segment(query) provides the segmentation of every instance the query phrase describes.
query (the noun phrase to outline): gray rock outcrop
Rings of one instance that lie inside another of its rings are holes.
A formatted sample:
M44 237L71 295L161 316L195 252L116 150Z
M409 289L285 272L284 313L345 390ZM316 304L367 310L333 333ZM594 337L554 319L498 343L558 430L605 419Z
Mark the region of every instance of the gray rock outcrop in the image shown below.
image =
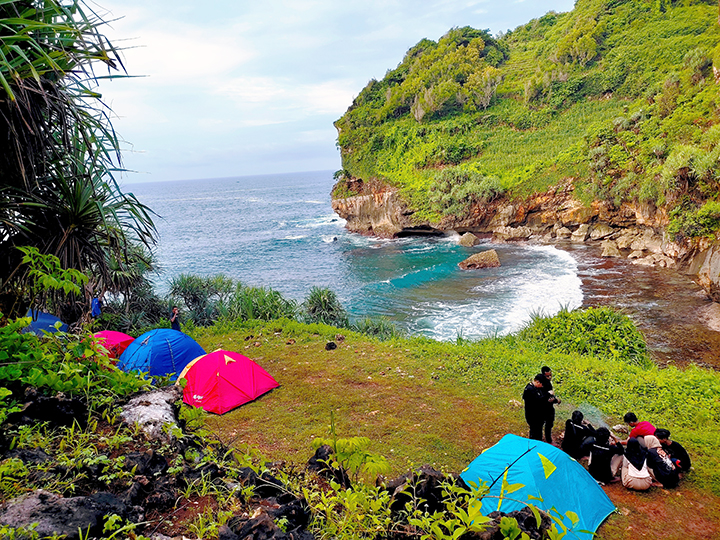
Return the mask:
M79 539L79 529L85 534L88 530L90 538L102 535L105 517L115 514L125 517L127 510L126 505L111 493L101 492L85 497L64 498L44 490L38 490L22 497L7 502L0 510L0 523L12 527L28 527L37 522L35 530L39 537L62 536L69 540Z
M166 443L171 443L173 439L172 432L174 428L178 428L177 419L174 403L182 398L182 389L176 385L166 387L140 394L131 399L122 409L120 415L124 422L130 425L138 424L149 439L159 440Z

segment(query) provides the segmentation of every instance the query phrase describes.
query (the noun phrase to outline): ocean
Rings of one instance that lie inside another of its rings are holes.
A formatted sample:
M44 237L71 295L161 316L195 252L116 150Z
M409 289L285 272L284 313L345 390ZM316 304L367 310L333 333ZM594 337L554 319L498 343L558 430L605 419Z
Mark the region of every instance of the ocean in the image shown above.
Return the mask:
M167 293L171 279L182 273L205 275L225 274L248 285L272 287L287 297L302 301L314 285L333 289L353 320L368 316L385 316L409 332L440 340L471 339L517 331L536 313L554 314L563 307L574 308L583 304L582 282L578 274L578 263L572 255L554 247L484 242L473 248L460 247L457 234L436 238L373 239L346 231L344 221L331 211L330 192L334 182L331 171L133 184L123 187L159 215L155 219L159 235L157 258L163 272L154 282L159 293ZM502 267L462 272L457 264L476 251L496 248Z

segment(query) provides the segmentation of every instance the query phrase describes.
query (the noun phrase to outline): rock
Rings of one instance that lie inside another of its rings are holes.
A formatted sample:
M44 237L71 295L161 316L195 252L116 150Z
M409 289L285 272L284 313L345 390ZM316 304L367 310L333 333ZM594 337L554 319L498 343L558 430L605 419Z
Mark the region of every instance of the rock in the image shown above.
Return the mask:
M145 452L132 452L125 455L124 469L130 471L135 470L135 475L146 476L157 476L165 474L169 467L166 459L161 455L151 449Z
M341 467L336 467L332 465L331 458L333 451L329 445L323 445L318 448L313 456L309 460L306 466L307 470L314 472L325 478L333 480L346 488L351 487L351 482L348 473Z
M462 235L458 241L459 245L467 247L472 247L480 243L480 239L476 236L470 232L466 232L466 233Z
M571 230L565 227L560 227L562 228L557 229L555 233L557 238L560 239L565 239L570 238L572 234Z
M307 527L310 521L311 515L310 509L305 501L296 497L292 497L289 501L282 504L276 508L269 508L268 513L276 522L280 519L285 519L287 524L286 530L290 531L308 528Z
M493 230L493 241L509 241L526 240L532 236L533 232L529 227L499 227Z
M663 240L661 236L655 233L654 229L646 229L642 234L634 239L630 245L631 249L639 251L649 251L653 253L662 253Z
M635 259L642 258L644 255L645 254L641 251L632 251L628 256L629 259Z
M182 389L176 385L166 387L141 394L131 399L121 410L120 416L129 425L139 425L148 438L171 444L174 438L171 433L174 428L178 428L174 403L182 398Z
M640 232L636 229L626 229L616 240L617 245L619 249L628 249L638 236Z
M572 233L571 237L571 241L580 243L586 241L589 236L590 226L586 223L580 225L577 230Z
M644 266L674 267L677 264L674 260L664 255L654 253L647 256L648 257L639 258L633 261L633 264Z
M443 491L442 484L446 479L445 475L428 465L424 465L417 472L404 475L387 483L385 488L391 495L390 509L394 512L400 512L404 510L408 502L414 497L418 502L418 506L422 511L426 511L431 514L443 509Z
M598 223L592 227L590 234L590 238L593 240L600 240L605 238L613 234L614 230L608 225L604 223Z
M619 250L615 242L611 240L605 241L601 244L603 249L601 256L604 257L621 257L622 255Z
M459 263L460 268L464 270L488 268L497 267L501 266L497 253L494 249L489 250L474 254L465 260Z
M67 540L78 539L80 530L89 537L96 537L102 534L105 517L114 514L127 518L127 506L114 495L104 492L96 493L87 497L62 498L58 495L43 490L39 490L25 496L6 502L0 510L0 523L12 527L27 527L37 522L35 530L39 537L66 535Z
M54 426L71 426L77 422L80 427L86 428L88 414L86 405L77 398L66 398L62 392L53 397L49 397L39 394L35 388L27 388L25 397L26 401L21 410L8 415L7 422L11 424L33 424L39 422L47 422Z

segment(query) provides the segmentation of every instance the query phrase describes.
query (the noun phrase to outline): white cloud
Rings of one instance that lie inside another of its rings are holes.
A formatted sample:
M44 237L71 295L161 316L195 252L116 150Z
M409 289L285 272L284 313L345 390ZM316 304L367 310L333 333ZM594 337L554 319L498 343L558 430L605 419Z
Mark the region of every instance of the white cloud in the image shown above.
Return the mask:
M115 127L139 151L125 156L130 168L151 172L154 179L200 176L205 177L250 173L273 173L282 161L283 171L292 170L293 159L301 170L311 162L314 168L336 169L339 163L332 122L341 116L366 83L398 65L408 48L424 37L436 40L452 26L472 26L499 31L516 26L551 9L562 11L572 8L573 0L540 0L522 5L473 0L216 0L210 4L191 0L101 0L114 19L107 32L112 42L124 48L124 61L129 74L143 77L102 83L100 89L118 115Z

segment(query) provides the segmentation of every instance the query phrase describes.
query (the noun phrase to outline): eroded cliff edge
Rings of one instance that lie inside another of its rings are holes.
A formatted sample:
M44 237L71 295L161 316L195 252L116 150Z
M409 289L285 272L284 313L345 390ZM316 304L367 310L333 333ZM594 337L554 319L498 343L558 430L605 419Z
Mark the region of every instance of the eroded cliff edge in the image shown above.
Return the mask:
M652 205L626 202L617 207L606 201L597 201L587 205L575 198L572 179L546 192L521 200L498 199L490 203L474 205L465 217L448 216L437 224L415 220L413 211L406 205L397 189L377 182L365 186L361 181L352 186L354 195L332 199L332 206L336 213L346 220L348 230L365 235L391 238L411 235L473 232L479 234L492 234L494 241L535 241L549 243L563 241L599 243L604 257L626 257L632 259L634 264L675 268L694 277L696 282L704 288L713 301L720 302L720 242L706 238L685 239L678 241L664 232L668 222L667 211Z

